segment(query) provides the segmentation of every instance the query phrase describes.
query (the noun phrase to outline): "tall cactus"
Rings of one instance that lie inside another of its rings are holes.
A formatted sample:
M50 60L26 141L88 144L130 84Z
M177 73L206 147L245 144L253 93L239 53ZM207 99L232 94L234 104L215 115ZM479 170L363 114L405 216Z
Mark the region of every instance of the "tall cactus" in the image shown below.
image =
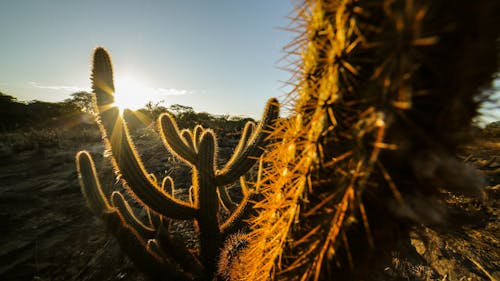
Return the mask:
M391 252L398 244L409 240L408 234L412 226L420 224L439 224L447 219L438 201L442 189L463 192L470 195L481 195L481 176L455 158L455 151L462 142L481 101L487 97L482 91L490 86L494 74L498 69L499 1L361 0L305 0L297 10L296 26L301 33L296 41L290 44L290 54L301 56L296 64L296 86L290 97L294 107L293 113L274 133L277 140L264 159L265 168L261 189L264 199L254 206L261 211L252 221L253 230L248 239L248 247L243 251L233 272L234 280L344 280L369 279L369 275L386 262Z
M174 118L166 113L159 117L160 135L167 149L190 166L192 170L193 202L185 202L175 197L173 192L174 188L172 179L166 177L160 186L154 177L148 173L143 165L130 136L125 122L120 115L118 107L114 106L114 86L111 60L106 50L98 47L94 53L92 76L92 85L96 98L99 126L116 174L129 192L143 205L151 219L148 225L140 221L122 195L116 190L112 195L111 202L102 191L93 161L89 153L84 151L77 154L77 164L82 190L92 211L99 217L105 221L123 249L144 272L158 279L189 280L211 280L216 270L217 261L225 239L235 231L234 225L249 212L251 206L248 202L253 193L242 184L243 199L237 204L233 203L225 187L241 178L255 163L262 153L279 112L279 105L275 99L269 99L261 121L257 127L250 123L246 125L237 148L228 163L219 170L216 166L217 148L215 132L197 125L193 131L179 130ZM197 224L199 231L200 252L198 257L192 253L178 237L168 231L169 219L194 220ZM232 212L224 222L219 219L219 203L225 206Z

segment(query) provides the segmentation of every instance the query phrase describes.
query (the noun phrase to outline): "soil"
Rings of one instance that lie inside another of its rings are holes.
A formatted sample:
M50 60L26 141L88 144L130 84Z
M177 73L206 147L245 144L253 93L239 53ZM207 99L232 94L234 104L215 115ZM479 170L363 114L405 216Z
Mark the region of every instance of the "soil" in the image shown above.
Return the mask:
M0 166L0 213L4 225L0 239L0 258L1 262L0 273L0 280L141 280L142 277L122 254L115 241L106 232L100 221L93 217L82 198L75 168L74 155L80 148L65 147L60 149L56 148L39 151L29 151L13 156ZM94 144L89 150L102 151L103 146Z
M74 155L81 149L90 150L101 173L103 182L113 186L114 179L103 156L103 146L98 143L81 144L70 144L13 154L0 162L0 216L2 223L0 239L0 280L147 280L119 249L115 240L107 233L103 224L90 213L81 194L74 163ZM471 199L448 193L446 204L450 210L451 221L448 225L429 228L421 226L415 229L411 245L403 246L401 251L393 253L393 263L387 267L383 273L373 275L374 280L500 280L500 215L499 211L500 179L500 139L488 139L465 147L462 158L472 165L483 168L486 178L485 199ZM145 153L146 163L155 157L155 153ZM166 166L160 165L161 169L155 172L168 173ZM493 157L498 157L489 163L485 162ZM185 173L176 176L190 176ZM141 145L137 147L155 147Z

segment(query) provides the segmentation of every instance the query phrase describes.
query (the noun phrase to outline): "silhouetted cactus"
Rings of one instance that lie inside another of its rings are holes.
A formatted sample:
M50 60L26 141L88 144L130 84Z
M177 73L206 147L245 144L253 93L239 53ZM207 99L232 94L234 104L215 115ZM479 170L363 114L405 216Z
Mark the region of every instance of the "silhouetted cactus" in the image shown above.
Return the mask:
M238 205L232 201L225 187L241 178L255 163L262 153L279 112L279 105L275 99L269 99L261 121L257 127L247 123L237 148L229 161L222 169L217 169L216 164L217 150L216 137L213 131L197 126L192 132L187 130L179 131L173 117L167 114L161 115L159 119L160 133L163 141L168 150L192 167L192 202L186 202L174 197L174 184L171 178L164 178L160 187L155 177L147 172L140 159L118 108L114 106L114 90L112 64L108 53L102 48L97 48L94 53L92 76L93 91L96 97L99 126L116 174L127 189L146 209L151 221L147 224L138 219L124 197L117 190L112 194L110 203L102 191L90 153L80 152L77 156L77 164L82 190L92 211L107 223L110 230L116 237L121 247L145 273L158 279L183 280L211 280L216 271L217 262L224 240L235 231L234 227L249 210L248 200L253 191L247 190L245 184L241 185L244 197ZM181 240L168 230L170 219L194 220L198 226L200 247L199 259ZM225 221L219 221L219 206L220 202L232 212Z
M238 205L233 203L223 186L235 181L254 164L261 153L278 110L274 100L269 102L260 126L247 125L233 156L224 168L216 169L215 134L198 126L192 131L179 131L174 119L167 115L161 116L159 122L162 139L169 150L193 168L193 184L189 203L173 197L174 183L167 177L161 187L145 170L134 148L117 108L113 107L113 83L110 59L101 47L95 51L93 79L103 134L116 171L132 194L148 208L151 223L145 224L137 219L120 193L113 193L111 204L102 193L90 155L82 151L77 158L83 191L93 212L106 221L124 249L141 269L153 276L171 276L174 280L210 279L214 274L220 253L219 278L234 280L348 280L365 279L389 260L391 251L408 242L410 229L420 224L439 224L446 220L446 213L439 202L444 190L482 196L482 179L476 172L457 159L455 154L459 145L467 139L467 132L480 104L488 98L488 88L498 67L499 1L361 0L307 0L297 9L296 27L301 34L290 46L290 55L300 55L295 70L296 86L290 96L294 106L291 115L279 123L272 133L274 139L260 163L259 196L263 197L254 206L260 213L251 219L252 232L244 235L236 232L233 222L248 208L247 197ZM195 220L200 228L200 262L168 229L167 217ZM220 223L217 217L219 203L234 213L226 222ZM243 194L248 193L243 182Z
M296 87L290 95L294 108L292 115L273 133L277 140L264 157L265 168L260 190L265 199L254 205L260 210L258 216L252 219L253 232L248 235L248 246L239 257L241 262L233 268L233 280L347 280L366 279L380 266L386 264L392 250L409 239L410 227L420 224L439 224L447 219L439 200L443 190L457 191L472 195L481 195L482 180L478 174L455 157L457 146L463 142L480 103L486 96L482 91L490 86L494 74L498 69L499 1L343 0L339 1L307 0L297 9L296 28L301 34L290 46L290 54L300 56L295 66Z

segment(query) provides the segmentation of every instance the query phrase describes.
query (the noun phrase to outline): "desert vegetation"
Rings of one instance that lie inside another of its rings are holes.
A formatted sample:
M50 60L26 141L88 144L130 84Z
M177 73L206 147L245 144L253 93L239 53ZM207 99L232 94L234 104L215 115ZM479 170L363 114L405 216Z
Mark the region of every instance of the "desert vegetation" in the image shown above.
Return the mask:
M2 218L6 219L6 226L2 241L2 266L0 274L2 280L116 280L121 279L140 280L144 278L123 255L115 242L93 218L82 198L74 163L74 157L77 152L84 149L92 153L107 195L111 196L112 189L124 191L120 185L116 185L110 164L103 156L104 147L101 134L94 118L88 114L93 107L80 107L76 105L92 103L92 95L85 93L75 93L70 100L60 103L20 102L5 94L0 111L3 120L8 120L0 133L1 156L4 161L0 174ZM188 196L189 190L180 187L190 187L190 168L170 153L158 154L161 149L161 140L153 122L154 115L169 111L176 118L178 127L186 128L193 124L212 128L219 137L217 141L219 161L228 161L246 123L253 120L247 117L211 115L205 112L196 112L188 106L176 105L166 106L151 103L144 108L140 109L129 119L130 131L147 165L147 169L161 178L168 176L176 179L178 196ZM191 235L188 230L194 227L188 224L176 223L170 229L183 228L182 235ZM124 192L125 197L131 201L130 206L138 211L138 205ZM14 126L13 115L20 120L30 120ZM47 105L36 112L31 104ZM237 192L235 200L241 199L242 194ZM136 114L142 116L141 120L135 119ZM106 258L114 265L106 264ZM51 113L49 109L59 110ZM115 270L108 269L115 266Z
M22 103L7 95L1 95L6 122L2 123L1 152L10 163L2 167L2 204L8 228L1 257L4 263L0 276L7 280L25 279L50 280L345 280L499 280L500 270L498 207L500 175L498 121L479 128L474 125L481 105L494 104L492 82L498 74L499 4L494 1L377 1L336 1L306 0L298 6L290 28L298 37L286 47L294 87L281 104L291 110L287 116L279 116L279 101L270 98L260 121L198 113L182 104L168 107L151 103L139 111L121 113L114 105L114 77L110 54L101 46L93 51L92 93L77 93L61 104ZM36 110L49 112L43 120L36 117ZM77 177L83 196L78 193ZM90 212L100 219L100 223L93 219ZM76 171L72 162L76 154Z
M96 48L94 55L92 78L93 91L96 95L96 107L98 114L98 122L116 174L135 199L143 204L149 218L149 223L142 222L134 213L121 193L114 191L110 200L102 191L100 182L91 155L83 150L77 156L77 163L81 186L89 205L95 214L103 219L117 238L120 244L139 267L152 277L167 276L178 280L205 279L210 280L214 276L224 241L239 231L242 218L248 217L251 210L248 204L253 191L248 189L244 174L252 167L263 152L278 116L279 106L276 100L270 99L258 127L250 122L245 125L236 149L228 162L219 169L218 164L216 137L214 132L199 125L190 130L179 130L174 117L164 113L158 117L159 131L163 142L170 152L192 168L192 181L189 190L189 200L176 198L175 182L168 176L160 179L146 170L134 145L124 118L120 117L120 109L114 105L114 86L113 71L110 57L104 49ZM178 237L168 231L172 220L194 220L199 231L199 255L194 255ZM239 203L234 203L226 187L239 180L241 181L240 192L243 196ZM220 219L219 205L224 206L229 213L224 221Z

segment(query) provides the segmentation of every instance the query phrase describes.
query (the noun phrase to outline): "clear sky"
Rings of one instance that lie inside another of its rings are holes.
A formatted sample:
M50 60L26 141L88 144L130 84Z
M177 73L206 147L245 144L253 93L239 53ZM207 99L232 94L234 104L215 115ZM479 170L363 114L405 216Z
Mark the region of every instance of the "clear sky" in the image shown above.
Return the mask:
M26 0L0 0L0 91L16 97L21 101L39 100L50 101L62 101L75 91L90 90L91 51L98 45L108 49L112 55L118 92L137 99L132 101L137 108L142 107L146 102L164 100L168 106L176 103L193 107L198 112L204 111L214 114L244 115L259 118L268 97L281 97L285 94L284 83L291 75L278 67L285 65L279 61L285 55L282 49L296 35L282 29L288 26L295 0ZM498 120L500 116L497 108L483 111L486 121ZM500 88L500 80L496 80L496 89ZM497 103L500 94L496 91Z
M118 90L129 87L140 100L139 108L149 100L165 100L167 106L176 103L193 107L197 111L204 111L215 114L246 115L259 118L267 98L284 96L283 81L290 79L290 74L279 68L281 59L284 55L282 49L296 35L281 29L290 23L286 17L292 14L294 1L288 0L115 0L0 0L0 91L16 97L21 101L37 100L60 101L67 98L73 92L90 89L90 64L92 51L97 45L109 49L113 60Z

